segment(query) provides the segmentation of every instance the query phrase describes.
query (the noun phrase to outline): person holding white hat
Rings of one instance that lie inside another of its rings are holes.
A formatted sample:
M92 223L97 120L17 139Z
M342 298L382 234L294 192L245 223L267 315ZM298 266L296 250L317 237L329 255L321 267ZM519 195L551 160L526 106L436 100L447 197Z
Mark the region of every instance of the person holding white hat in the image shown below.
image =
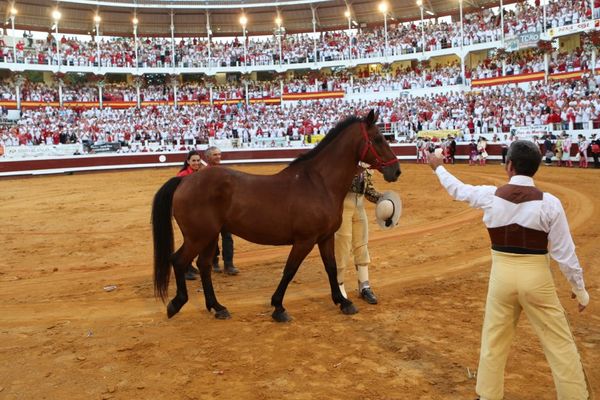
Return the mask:
M476 390L480 400L501 400L504 395L504 370L511 344L521 312L525 313L539 338L552 372L558 399L563 400L569 399L588 400L588 393L585 376L579 354L563 308L557 295L550 267L550 257L556 260L562 273L571 286L572 298L577 300L580 313L587 307L590 297L585 287L582 268L579 263L563 206L558 198L535 187L533 178L542 160L542 155L538 146L531 141L519 140L512 143L508 150L505 169L510 181L502 187L468 185L461 182L442 166L442 160L436 157L429 157L429 163L443 186L454 199L467 202L473 207L484 210L483 221L487 228L491 242L492 269L490 274L483 326Z
M370 260L368 249L368 221L364 205L364 199L376 203L383 195L375 190L372 183L372 173L367 169L359 166L359 172L355 175L349 191L344 200L341 226L335 234L335 253L337 268L337 277L341 292L347 298L344 281L345 269L354 263L358 277L358 295L369 304L377 304L378 301L370 285L368 267Z

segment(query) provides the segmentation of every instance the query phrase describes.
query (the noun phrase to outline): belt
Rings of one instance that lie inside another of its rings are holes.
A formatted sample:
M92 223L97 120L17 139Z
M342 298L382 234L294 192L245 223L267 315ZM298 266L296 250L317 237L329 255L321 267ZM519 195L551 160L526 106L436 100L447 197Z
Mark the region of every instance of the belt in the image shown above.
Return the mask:
M548 249L531 249L519 247L512 246L508 246L492 245L492 249L496 251L505 253L522 254L529 254L542 255L548 253Z

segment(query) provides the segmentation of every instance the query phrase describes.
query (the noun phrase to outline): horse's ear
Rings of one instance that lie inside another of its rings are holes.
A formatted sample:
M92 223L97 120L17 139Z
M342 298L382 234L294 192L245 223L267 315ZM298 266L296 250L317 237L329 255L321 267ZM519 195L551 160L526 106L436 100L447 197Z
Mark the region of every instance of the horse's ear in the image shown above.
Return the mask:
M371 110L365 119L367 126L371 126L374 125L377 120L378 116L374 109L371 109Z

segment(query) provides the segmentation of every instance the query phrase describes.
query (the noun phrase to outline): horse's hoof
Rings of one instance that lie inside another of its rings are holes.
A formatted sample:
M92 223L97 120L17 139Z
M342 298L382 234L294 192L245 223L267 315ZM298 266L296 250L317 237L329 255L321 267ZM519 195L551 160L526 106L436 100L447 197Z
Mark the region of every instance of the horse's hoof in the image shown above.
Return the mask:
M229 319L232 317L226 308L215 312L215 318L218 319L224 320Z
M173 304L172 300L167 306L167 315L169 319L171 318L178 313L180 309L173 305Z
M274 311L272 314L272 318L277 322L290 322L292 319L287 313L286 311L280 311L282 312Z
M352 315L358 313L358 309L356 307L353 303L349 303L349 304L340 307L343 314L348 315Z

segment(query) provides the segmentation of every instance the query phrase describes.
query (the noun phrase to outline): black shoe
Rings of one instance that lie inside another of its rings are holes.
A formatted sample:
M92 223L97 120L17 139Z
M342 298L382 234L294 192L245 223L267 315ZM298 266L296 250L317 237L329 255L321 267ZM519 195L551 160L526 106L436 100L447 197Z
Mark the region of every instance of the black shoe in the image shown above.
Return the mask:
M367 287L362 289L360 293L360 297L368 303L371 304L375 304L379 303L371 288Z
M185 275L185 279L188 280L196 280L197 278L197 274L194 273L189 271L186 271Z
M239 274L239 270L232 264L229 264L224 266L224 273L228 275L235 275Z
M215 273L222 273L223 271L220 267L218 261L216 262L214 262L212 266L212 271Z
M194 265L189 265L186 272L198 275L200 274L198 269L193 266Z

